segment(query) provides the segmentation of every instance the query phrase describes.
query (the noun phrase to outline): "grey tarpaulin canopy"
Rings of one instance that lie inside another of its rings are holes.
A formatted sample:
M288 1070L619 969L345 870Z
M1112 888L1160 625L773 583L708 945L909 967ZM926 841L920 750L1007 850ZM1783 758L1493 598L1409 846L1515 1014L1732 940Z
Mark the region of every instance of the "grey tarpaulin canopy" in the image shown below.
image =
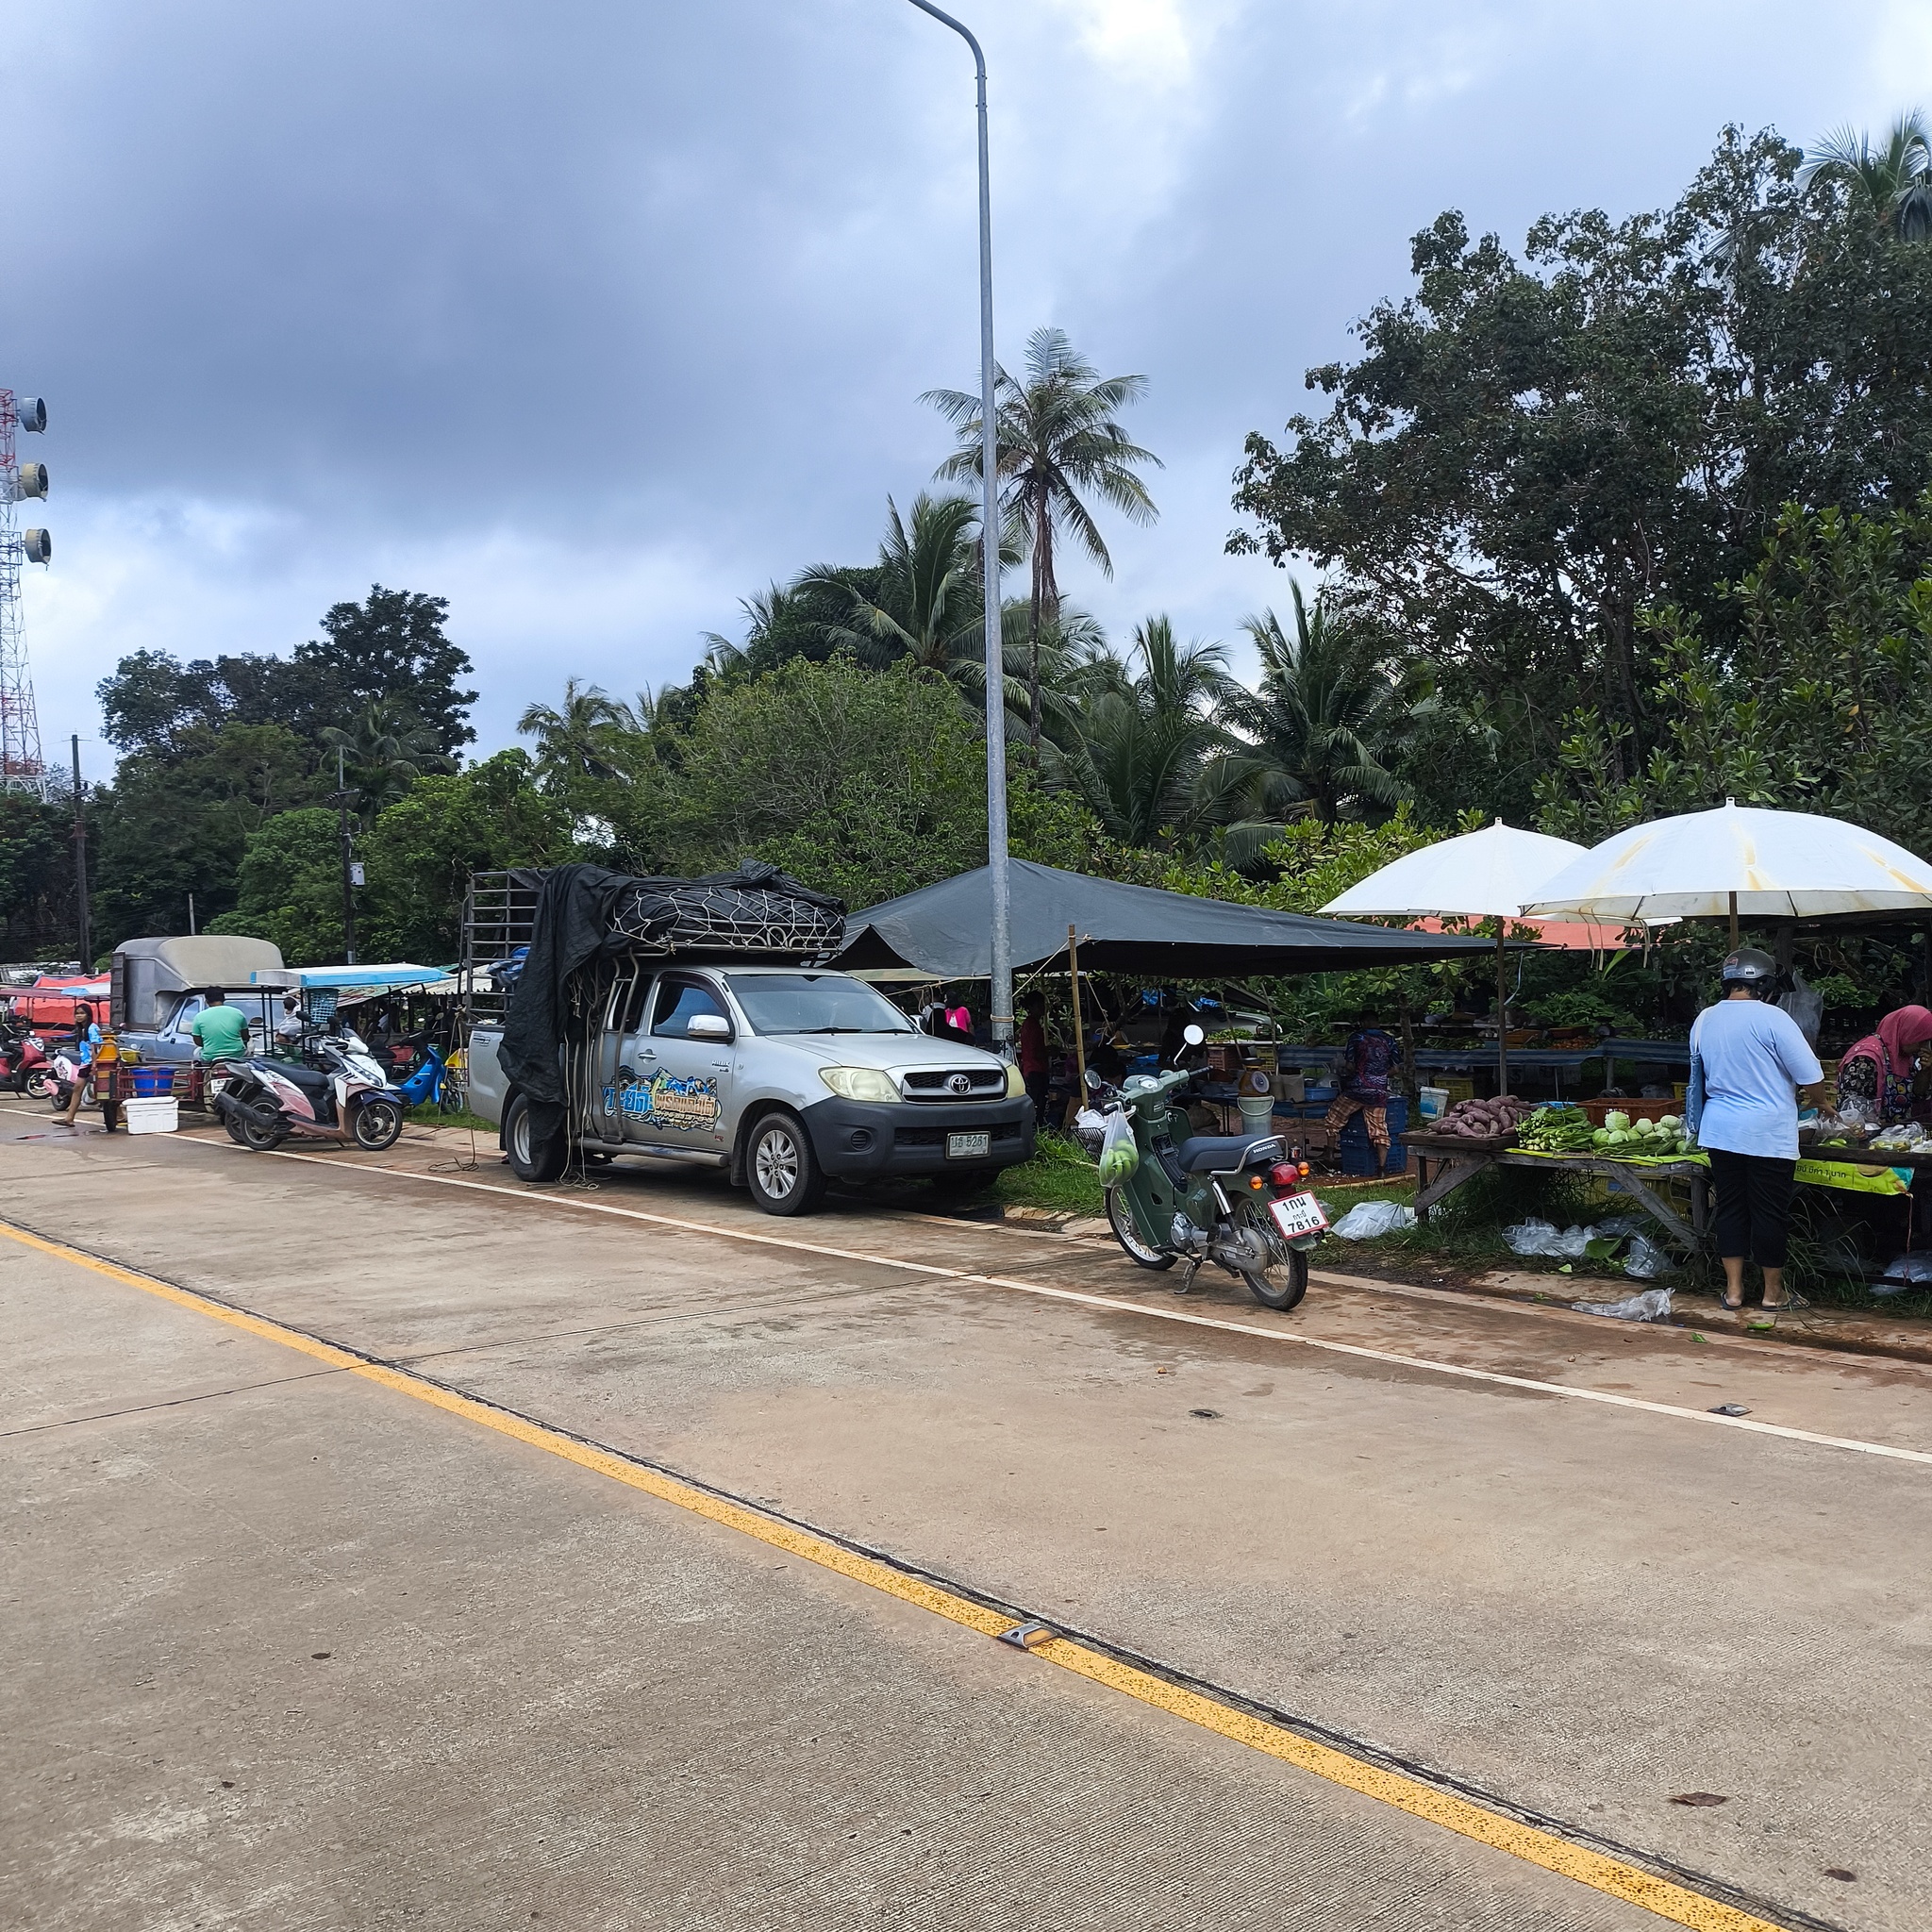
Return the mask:
M1296 915L1086 876L1022 859L1009 863L1013 963L1020 969L1065 957L1070 924L1077 930L1081 969L1174 981L1341 971L1490 952L1490 941ZM991 973L991 870L982 867L848 917L845 944L835 963L856 971L913 966L941 980L985 977Z

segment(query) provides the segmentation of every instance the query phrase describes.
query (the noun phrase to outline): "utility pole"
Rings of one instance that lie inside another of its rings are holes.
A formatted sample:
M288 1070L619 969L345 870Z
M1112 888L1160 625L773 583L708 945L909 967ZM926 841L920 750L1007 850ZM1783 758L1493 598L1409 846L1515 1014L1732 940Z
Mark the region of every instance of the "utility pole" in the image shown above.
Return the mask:
M1000 576L995 374L991 269L992 265L986 63L978 41L963 24L926 0L909 2L959 35L969 45L975 62L977 101L982 439L982 557L989 859L991 893L991 1024L994 1050L1010 1058L1014 1032L1007 796L1003 614Z
M353 852L348 811L349 803L357 794L345 785L344 750L338 745L338 789L329 801L339 808L340 847L346 965L357 964L356 949Z
M77 735L73 733L71 741L75 819L73 834L77 911L78 946L82 972L89 973L92 967L90 898L87 874L85 809Z

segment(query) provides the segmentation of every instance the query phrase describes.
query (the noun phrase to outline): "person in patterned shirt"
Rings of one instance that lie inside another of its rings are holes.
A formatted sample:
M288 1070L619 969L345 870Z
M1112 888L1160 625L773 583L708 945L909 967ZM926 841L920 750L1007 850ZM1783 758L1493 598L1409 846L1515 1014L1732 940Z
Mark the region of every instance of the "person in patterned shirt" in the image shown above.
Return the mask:
M1339 1093L1327 1111L1326 1124L1338 1134L1357 1111L1361 1113L1379 1173L1385 1165L1391 1143L1387 1114L1392 1074L1401 1055L1398 1041L1380 1027L1362 1027L1350 1035L1337 1067Z
M1909 1119L1914 1106L1913 1083L1919 1057L1932 1047L1932 1009L1910 1004L1884 1017L1874 1033L1856 1042L1841 1058L1837 1076L1834 1104L1841 1116L1849 1106L1883 1125Z

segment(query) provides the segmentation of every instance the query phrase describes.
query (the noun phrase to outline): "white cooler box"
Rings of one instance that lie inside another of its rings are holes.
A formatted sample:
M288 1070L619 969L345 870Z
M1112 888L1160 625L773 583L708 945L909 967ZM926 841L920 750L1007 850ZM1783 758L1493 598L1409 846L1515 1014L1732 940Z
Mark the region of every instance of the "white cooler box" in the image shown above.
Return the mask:
M178 1102L173 1095L129 1098L122 1103L122 1110L129 1134L173 1133L178 1129Z

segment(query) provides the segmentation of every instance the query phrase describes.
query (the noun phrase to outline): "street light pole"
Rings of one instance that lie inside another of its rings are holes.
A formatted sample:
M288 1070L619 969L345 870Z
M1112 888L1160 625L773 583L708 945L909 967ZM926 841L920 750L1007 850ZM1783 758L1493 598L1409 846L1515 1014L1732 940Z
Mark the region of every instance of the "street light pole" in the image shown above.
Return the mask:
M345 784L343 749L338 746L339 782L337 791L326 801L338 807L341 870L346 964L357 965L356 949L353 850L349 823L348 806L358 794Z
M959 34L971 48L975 63L977 99L983 502L982 527L989 864L992 900L991 1023L995 1048L1009 1052L1014 1031L1007 793L1002 593L1000 580L996 403L991 278L991 237L986 64L978 41L963 24L926 0L909 0L912 5Z

